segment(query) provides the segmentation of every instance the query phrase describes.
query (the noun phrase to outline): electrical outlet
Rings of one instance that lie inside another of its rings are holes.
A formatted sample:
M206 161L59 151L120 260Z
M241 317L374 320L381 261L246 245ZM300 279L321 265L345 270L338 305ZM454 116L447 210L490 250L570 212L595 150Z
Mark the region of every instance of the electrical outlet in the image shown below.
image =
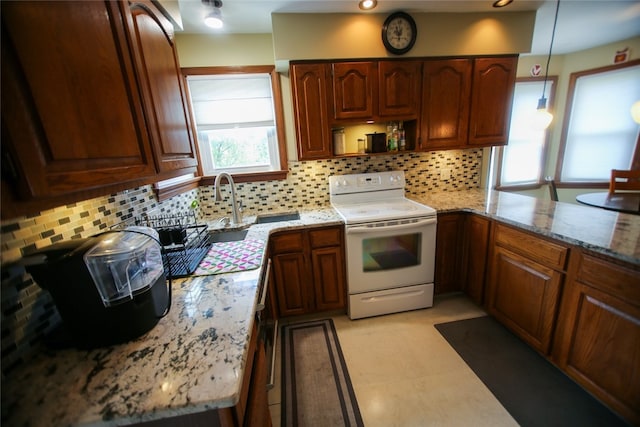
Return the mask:
M450 180L451 178L451 169L441 169L440 174L440 179L443 180Z

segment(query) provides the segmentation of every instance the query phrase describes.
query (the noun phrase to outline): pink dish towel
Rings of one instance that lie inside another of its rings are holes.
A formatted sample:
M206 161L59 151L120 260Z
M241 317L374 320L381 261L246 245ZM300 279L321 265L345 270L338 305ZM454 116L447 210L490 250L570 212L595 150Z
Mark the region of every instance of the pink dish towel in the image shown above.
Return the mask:
M192 275L209 275L245 271L252 270L259 267L261 263L265 244L265 240L248 240L214 243L209 251Z

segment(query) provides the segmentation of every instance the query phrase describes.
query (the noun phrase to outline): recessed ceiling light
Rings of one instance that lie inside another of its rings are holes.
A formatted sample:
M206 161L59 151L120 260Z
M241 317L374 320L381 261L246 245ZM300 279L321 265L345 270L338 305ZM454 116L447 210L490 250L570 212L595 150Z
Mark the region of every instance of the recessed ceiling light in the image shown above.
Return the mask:
M497 0L493 3L493 7L498 8L500 8L508 5L514 1L512 0Z
M376 7L377 5L377 0L360 0L358 5L361 10L370 10Z

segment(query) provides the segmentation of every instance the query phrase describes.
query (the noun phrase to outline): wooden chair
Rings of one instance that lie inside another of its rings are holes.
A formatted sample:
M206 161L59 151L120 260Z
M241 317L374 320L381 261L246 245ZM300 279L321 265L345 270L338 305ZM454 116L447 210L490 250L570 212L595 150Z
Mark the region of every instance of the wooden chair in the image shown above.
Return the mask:
M613 194L613 193L621 191L629 191L640 192L640 170L619 170L613 169L611 172L611 176L609 188L609 193Z
M545 180L548 184L549 188L550 197L552 201L558 201L558 197L557 190L555 183L555 182L551 176L545 178Z

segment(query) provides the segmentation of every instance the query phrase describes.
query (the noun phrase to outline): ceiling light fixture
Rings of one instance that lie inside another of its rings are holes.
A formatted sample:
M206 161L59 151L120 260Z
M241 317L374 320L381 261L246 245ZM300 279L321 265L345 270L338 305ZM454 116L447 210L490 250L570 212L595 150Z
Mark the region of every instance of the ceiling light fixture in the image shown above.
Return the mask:
M493 7L495 8L499 8L504 7L512 3L514 1L512 0L497 0L493 3Z
M377 5L377 0L360 0L358 5L361 10L370 10L376 7Z
M211 28L218 29L223 27L223 23L221 10L222 4L222 0L202 0L202 3L213 7L213 10L205 16L204 21L205 25Z
M640 124L640 100L634 103L631 108L631 113L632 117L635 122Z
M547 61L544 80L542 96L538 101L535 123L536 128L546 129L550 124L553 119L553 115L547 110L547 99L545 96L546 87L548 76L549 65L551 57L553 44L554 40L559 8L560 4L560 0L557 0L555 16Z

